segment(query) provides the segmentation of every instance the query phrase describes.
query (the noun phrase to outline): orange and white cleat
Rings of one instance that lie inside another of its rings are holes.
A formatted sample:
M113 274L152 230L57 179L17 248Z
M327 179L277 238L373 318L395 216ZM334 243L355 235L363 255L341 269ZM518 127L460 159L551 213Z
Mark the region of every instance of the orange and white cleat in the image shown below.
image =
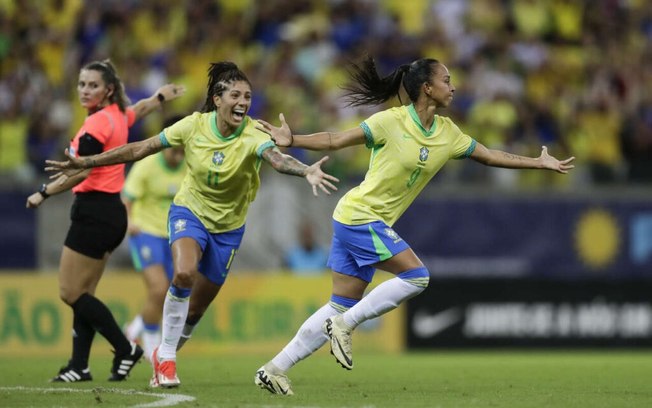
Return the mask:
M176 364L175 360L160 360L158 357L158 347L156 347L152 353L151 360L153 368L153 375L150 381L150 387L155 388L159 387L166 388L174 388L180 386L180 381L176 373Z

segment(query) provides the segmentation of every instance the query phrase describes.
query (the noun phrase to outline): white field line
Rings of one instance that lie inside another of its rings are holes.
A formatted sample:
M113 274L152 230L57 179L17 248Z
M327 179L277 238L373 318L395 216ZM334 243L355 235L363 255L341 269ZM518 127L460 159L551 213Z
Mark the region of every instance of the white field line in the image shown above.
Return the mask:
M180 394L165 394L144 392L126 389L104 388L82 389L53 387L49 388L38 388L30 387L17 386L13 387L0 387L0 391L15 391L29 393L49 393L64 392L77 393L81 392L86 393L92 393L103 392L127 395L139 395L159 398L159 400L154 402L134 405L130 407L132 408L166 407L176 405L180 403L194 401L196 397Z

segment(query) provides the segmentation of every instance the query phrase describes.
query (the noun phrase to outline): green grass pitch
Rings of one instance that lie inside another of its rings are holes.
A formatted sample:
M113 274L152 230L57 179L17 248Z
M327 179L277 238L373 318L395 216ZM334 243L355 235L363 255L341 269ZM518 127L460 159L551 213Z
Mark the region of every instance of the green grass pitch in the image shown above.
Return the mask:
M120 383L108 383L109 358L92 357L91 370L95 380L89 383L75 384L53 384L46 382L65 361L61 357L43 359L34 357L0 358L0 407L145 407L149 406L270 408L275 407L362 407L366 408L395 407L606 407L652 407L652 351L547 351L525 352L503 351L448 351L394 355L372 354L355 354L355 369L347 371L338 366L332 357L321 352L291 369L289 374L296 395L289 397L273 395L253 385L254 371L271 356L179 356L178 374L183 384L178 389L165 391L146 387L151 371L148 363L144 362L136 367L127 381Z

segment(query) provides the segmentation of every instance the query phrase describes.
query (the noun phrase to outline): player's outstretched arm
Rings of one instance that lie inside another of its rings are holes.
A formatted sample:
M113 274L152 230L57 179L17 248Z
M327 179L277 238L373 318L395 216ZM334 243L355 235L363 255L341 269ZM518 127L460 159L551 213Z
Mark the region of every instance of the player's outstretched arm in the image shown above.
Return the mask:
M46 166L44 170L55 173L49 177L52 179L65 176L62 182L68 178L78 173L80 169L86 169L90 168L136 161L155 153L159 152L165 148L159 137L152 137L145 140L126 144L96 155L76 157L70 153L69 149L65 149L65 153L69 160L64 161L46 160Z
M527 157L506 152L499 150L489 149L480 143L477 143L475 150L470 157L474 160L488 166L517 169L546 169L555 171L564 174L575 167L572 163L575 158L571 157L561 161L548 154L546 145L542 147L541 155L537 158Z
M274 126L263 120L258 120L259 123L256 128L268 134L277 146L282 147L295 147L318 151L327 150L338 150L345 147L366 143L364 131L358 127L339 132L320 132L308 135L293 135L291 130L286 121L282 112L279 116L281 127Z
M329 158L326 156L309 166L289 155L284 154L276 147L264 150L262 155L263 159L269 163L275 170L281 173L304 177L312 187L314 196L318 195L318 188L327 194L338 189L332 182L339 182L339 179L322 171L320 166Z

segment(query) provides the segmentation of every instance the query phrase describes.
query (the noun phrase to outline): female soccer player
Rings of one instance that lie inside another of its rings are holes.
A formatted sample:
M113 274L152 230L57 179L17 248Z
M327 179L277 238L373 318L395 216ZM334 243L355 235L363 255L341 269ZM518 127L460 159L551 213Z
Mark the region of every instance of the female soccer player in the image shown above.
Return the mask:
M110 254L123 240L127 227L127 215L123 204L120 199L120 192L124 183L124 165L113 165L101 169L82 171L71 177L63 176L56 181L43 185L39 191L28 197L27 208L37 208L50 196L72 189L75 199L71 211L71 223L64 245L59 267L59 294L62 300L73 308L73 346L71 359L51 381L58 382L92 381L88 363L92 341L96 331L105 337L115 349L115 355L109 381L123 381L144 352L135 343L130 343L120 329L109 309L94 294ZM80 70L77 88L80 103L88 112L88 117L70 144L69 153L72 157L93 155L126 144L129 129L135 121L159 108L164 101L177 98L185 92L185 88L172 84L161 87L150 98L144 99L131 106L124 92L123 85L110 60L90 62Z
M337 188L331 183L339 180L321 171L321 166L328 156L309 166L279 151L266 133L256 129L258 123L247 115L252 101L251 83L243 72L232 62L211 63L207 96L202 112L196 112L162 131L158 136L141 142L131 143L100 155L78 158L68 153L69 160L64 162L48 161L50 171L62 171L61 177L71 176L81 169L139 160L170 146L184 145L188 173L170 208L168 226L174 265L174 276L165 300L163 312L162 343L151 355L155 373L149 385L169 388L180 385L176 372L176 349L187 318L189 326L195 324L201 317L224 283L243 236L247 211L260 185L259 172L261 160L268 162L276 171L306 178L316 196L319 189L328 194Z
M549 155L545 146L538 158L525 157L487 148L462 132L450 119L436 114L438 108L445 108L451 103L455 90L447 67L435 59L420 59L400 67L383 79L378 75L373 58L367 57L360 66L353 65L352 78L356 83L347 88L351 105L379 104L397 95L402 84L410 100L410 105L391 108L372 115L358 127L340 132L322 132L309 135L293 135L281 113L281 129L261 120L262 129L268 133L278 146L290 146L316 150L335 150L354 145L364 144L372 150L370 165L363 183L343 195L334 211L332 244L328 264L333 271L333 286L331 300L306 320L296 335L279 354L257 371L254 381L259 386L273 393L288 395L293 393L286 372L297 363L310 355L330 339L331 352L344 368L353 369L351 333L361 323L394 309L402 302L422 292L429 283L429 272L410 247L391 227L433 177L449 159L470 158L487 166L527 169L548 169L563 173L573 168L572 157L561 162ZM363 298L363 293L372 279L377 267L396 276L380 285Z
M125 332L128 339L135 342L140 338L145 357L149 359L154 349L160 342L160 323L165 297L173 276L173 265L167 230L167 215L174 197L179 190L186 173L186 166L184 162L184 151L182 147L174 147L160 152L135 163L131 168L127 176L122 195L128 214L129 224L128 228L130 252L135 269L142 273L146 291L145 302L140 312L127 326ZM164 127L170 126L184 117L174 116L166 121Z

